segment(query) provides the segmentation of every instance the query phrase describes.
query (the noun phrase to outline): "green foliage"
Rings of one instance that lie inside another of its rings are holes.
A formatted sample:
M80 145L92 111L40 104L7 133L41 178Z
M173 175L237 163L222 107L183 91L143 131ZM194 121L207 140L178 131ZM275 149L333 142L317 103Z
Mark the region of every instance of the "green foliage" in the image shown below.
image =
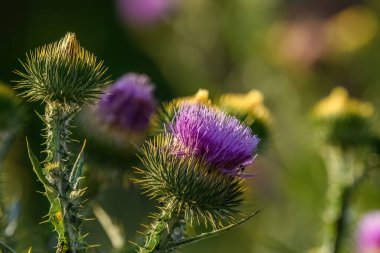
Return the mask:
M150 197L155 198L164 203L171 201L175 207L174 212L182 214L185 219L191 222L196 221L214 227L222 227L224 222L232 224L235 220L234 215L241 212L237 209L242 203L244 190L243 179L236 177L224 174L217 170L205 166L203 161L196 158L191 158L174 155L170 147L174 144L174 140L168 135L159 135L147 143L142 149L142 153L141 160L145 168L137 170L141 177L136 180Z
M23 89L22 95L28 98L32 101L56 101L60 103L72 103L81 104L93 101L100 92L101 87L108 83L108 78L105 73L107 69L103 66L103 62L99 62L95 56L80 45L74 33L67 33L64 38L56 42L43 46L32 51L26 56L26 63L21 62L25 72L15 71L22 79L16 82L19 89Z
M0 242L0 253L15 253L15 251L10 248L10 247L6 245L2 242Z

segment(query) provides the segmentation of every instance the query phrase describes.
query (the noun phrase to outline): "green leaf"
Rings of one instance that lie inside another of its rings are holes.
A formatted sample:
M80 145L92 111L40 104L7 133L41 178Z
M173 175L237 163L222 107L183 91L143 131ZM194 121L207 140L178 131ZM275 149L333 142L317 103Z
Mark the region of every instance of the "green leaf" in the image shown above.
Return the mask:
M201 234L193 237L183 239L174 243L169 244L165 249L166 250L173 249L183 245L185 245L200 241L205 239L217 236L230 230L233 229L247 221L253 217L261 211L256 211L237 222L228 226L224 227L220 229L214 230L210 232L204 233Z
M13 250L8 246L4 243L0 241L0 253L17 253Z
M84 159L83 155L86 144L86 140L84 140L82 147L73 166L72 171L71 171L69 180L71 185L72 185L74 190L76 189L79 181L82 174L82 170L84 161Z
M33 168L33 170L37 176L39 180L40 181L42 182L46 189L52 192L54 191L50 184L45 177L43 173L42 168L38 159L32 150L29 144L28 139L26 139L27 146L29 158L30 158Z

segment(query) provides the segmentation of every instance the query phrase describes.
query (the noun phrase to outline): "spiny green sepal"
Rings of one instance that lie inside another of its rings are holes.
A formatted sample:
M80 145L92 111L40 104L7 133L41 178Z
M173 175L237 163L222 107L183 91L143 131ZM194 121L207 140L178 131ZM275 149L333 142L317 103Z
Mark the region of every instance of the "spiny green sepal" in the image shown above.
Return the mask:
M17 88L25 89L22 95L28 98L32 101L57 101L61 103L73 103L82 104L88 102L92 102L100 92L101 87L108 83L108 76L106 76L106 67L104 67L103 62L97 60L96 56L85 49L80 45L74 33L67 33L61 40L41 47L34 50L27 54L25 63L21 62L25 72L15 71L23 79L17 82Z

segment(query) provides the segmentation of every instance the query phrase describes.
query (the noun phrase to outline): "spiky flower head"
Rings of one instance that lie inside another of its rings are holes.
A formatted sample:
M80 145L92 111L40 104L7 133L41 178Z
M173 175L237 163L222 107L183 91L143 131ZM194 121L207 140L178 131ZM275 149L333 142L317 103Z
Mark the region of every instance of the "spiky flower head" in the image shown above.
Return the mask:
M376 253L380 252L380 211L375 211L367 214L361 219L358 227L357 234L357 253Z
M22 95L28 98L32 101L52 101L60 103L67 103L82 104L88 102L92 102L99 94L102 86L108 83L105 68L102 61L98 61L94 54L91 53L81 46L74 33L67 33L62 39L56 42L43 46L32 51L26 56L26 62L22 64L25 72L17 71L15 72L23 78L18 82L17 88L24 89Z
M169 127L172 134L179 145L175 152L179 155L201 157L211 167L226 173L236 174L240 174L241 170L254 161L254 153L259 142L259 138L251 133L250 129L241 123L235 118L217 109L200 104L186 104L181 106Z
M100 120L109 125L124 131L130 131L141 132L145 130L150 122L151 117L155 109L156 104L153 93L154 87L148 76L134 73L130 73L123 76L105 91L105 94L102 95L97 108Z
M260 91L256 90L252 90L245 94L240 94L230 93L224 94L218 99L217 104L220 109L236 117L243 122L248 126L260 137L261 141L261 145L268 138L271 126L272 126L272 118L270 112L264 104L264 96Z
M371 130L371 123L374 112L374 108L371 103L351 98L348 94L347 90L341 87L336 87L327 97L320 100L313 109L312 116L321 127L322 131L325 135L325 139L330 143L336 145L340 145L344 147L362 145L367 145L373 142L374 135Z
M144 169L137 169L141 177L136 180L150 197L155 198L160 202L165 203L172 203L173 213L184 218L191 223L194 221L215 227L220 227L224 223L231 223L235 221L234 214L240 213L238 207L242 204L244 191L243 178L221 172L220 170L211 169L208 163L202 158L198 156L179 156L172 151L177 150L178 144L174 136L167 134L163 134L155 137L143 146L141 159Z

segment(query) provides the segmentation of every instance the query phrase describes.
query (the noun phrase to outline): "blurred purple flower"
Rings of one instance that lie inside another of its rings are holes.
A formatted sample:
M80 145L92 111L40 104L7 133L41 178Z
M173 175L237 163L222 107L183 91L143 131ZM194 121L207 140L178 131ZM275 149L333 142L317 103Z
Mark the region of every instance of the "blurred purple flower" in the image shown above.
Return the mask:
M173 6L173 0L118 0L118 6L117 6L119 14L122 20L131 25L138 26L146 26L151 25L157 22L169 13Z
M153 92L153 85L150 81L149 77L145 75L141 75L133 73L129 73L118 79L113 85L108 88L102 96L98 104L98 110L100 119L107 124L120 129L140 132L145 130L149 124L150 118L154 111L156 103L155 102Z
M252 135L251 130L238 121L235 117L229 116L223 112L205 105L199 104L184 104L178 111L169 127L176 140L181 147L176 150L176 154L181 155L191 155L202 156L205 160L207 164L229 174L238 175L243 175L242 171L245 167L253 162L254 158L254 153L257 147L259 140L257 136Z
M380 252L380 211L374 211L376 212L371 212L365 215L361 220L359 224L357 235L357 241L358 253L370 253Z

